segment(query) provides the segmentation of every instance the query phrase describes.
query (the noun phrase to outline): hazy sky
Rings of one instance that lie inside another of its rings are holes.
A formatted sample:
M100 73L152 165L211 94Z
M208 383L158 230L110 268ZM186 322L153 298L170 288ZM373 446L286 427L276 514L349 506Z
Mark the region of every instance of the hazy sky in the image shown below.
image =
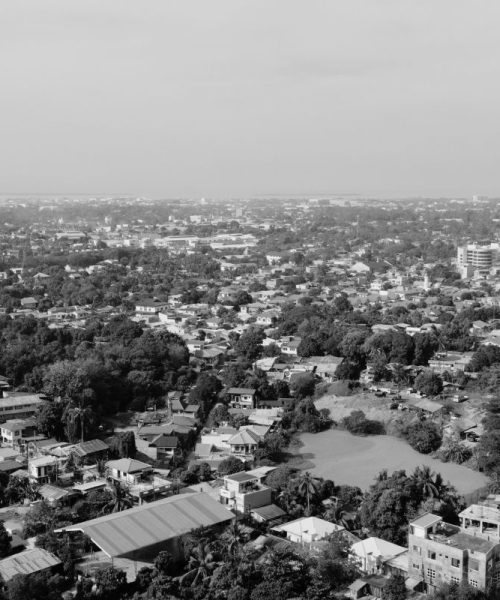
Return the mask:
M388 193L444 195L500 194L500 1L494 0L3 0L0 4L0 192L127 193L160 197L243 196L270 194Z

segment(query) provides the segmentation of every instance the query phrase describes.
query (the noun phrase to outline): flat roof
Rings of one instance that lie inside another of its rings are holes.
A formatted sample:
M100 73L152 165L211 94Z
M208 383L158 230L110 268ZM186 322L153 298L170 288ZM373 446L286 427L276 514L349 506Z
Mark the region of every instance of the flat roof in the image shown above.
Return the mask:
M426 528L431 526L438 522L442 521L442 517L435 515L431 513L427 513L422 516L412 521L411 520L411 525L419 527Z
M200 527L207 527L233 520L235 515L213 498L204 492L174 496L133 508L62 528L57 531L82 531L91 538L94 543L110 557L122 556L186 534Z

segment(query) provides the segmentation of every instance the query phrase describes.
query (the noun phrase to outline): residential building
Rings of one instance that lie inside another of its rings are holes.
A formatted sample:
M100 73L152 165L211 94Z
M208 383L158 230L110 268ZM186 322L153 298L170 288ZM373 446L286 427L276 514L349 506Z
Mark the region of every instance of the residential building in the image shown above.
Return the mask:
M256 390L252 388L228 388L227 393L231 407L236 408L253 409L255 405L255 396Z
M407 565L407 548L392 543L377 537L371 537L352 544L350 551L360 570L366 574L382 574L386 572L385 565L397 556L404 556L406 565Z
M37 394L30 394L19 392L12 392L3 390L0 399L0 423L12 419L24 419L34 417L37 412L38 408L45 401Z
M52 482L56 480L59 468L59 460L54 456L49 455L36 458L28 460L28 473L31 480L39 484L43 484Z
M286 538L290 541L299 544L311 544L323 540L334 533L337 533L344 530L344 527L324 520L317 517L304 517L272 528L274 532L282 532L286 534Z
M2 442L3 444L13 448L19 448L27 441L33 438L36 430L35 421L32 419L11 419L1 424L0 429Z
M442 517L428 513L411 522L409 528L408 547L408 573L410 577L421 579L430 593L443 583L458 583L465 582L474 588L486 589L490 584L500 582L500 546L496 534L489 540L485 534L486 530L492 528L494 515L488 513L487 518L472 519L473 513L470 512L462 515L463 528L444 522ZM484 535L473 535L480 532Z
M253 509L271 504L272 492L271 488L262 483L258 475L253 475L247 472L243 471L234 474L225 476L223 486L220 490L220 502L229 508L237 512L245 513Z
M246 456L252 455L257 449L258 445L262 438L256 433L250 429L240 429L237 433L232 436L227 442L230 448L231 454L235 455Z
M153 470L152 466L137 460L128 458L117 459L106 463L106 468L108 476L113 480L125 484L134 485L139 483L151 475Z

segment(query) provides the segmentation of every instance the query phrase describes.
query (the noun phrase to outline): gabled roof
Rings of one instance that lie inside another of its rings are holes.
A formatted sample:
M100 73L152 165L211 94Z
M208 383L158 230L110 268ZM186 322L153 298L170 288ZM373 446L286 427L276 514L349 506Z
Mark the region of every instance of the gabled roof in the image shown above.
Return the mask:
M89 455L94 453L108 451L110 447L103 441L98 439L94 439L76 444L72 450L76 454L81 457Z
M13 577L19 574L28 575L59 565L62 562L54 555L42 548L33 548L0 560L0 576L5 583L9 582Z
M154 438L150 441L150 445L159 448L177 448L178 444L178 438L175 436L168 436L164 434L161 434Z
M106 463L106 467L112 469L118 470L124 473L135 473L143 471L143 470L152 469L151 465L142 462L134 459L126 458L110 461Z
M82 531L91 538L94 543L110 557L123 556L184 535L197 528L208 527L234 519L234 515L222 505L205 492L174 496L88 521L68 526L58 531Z

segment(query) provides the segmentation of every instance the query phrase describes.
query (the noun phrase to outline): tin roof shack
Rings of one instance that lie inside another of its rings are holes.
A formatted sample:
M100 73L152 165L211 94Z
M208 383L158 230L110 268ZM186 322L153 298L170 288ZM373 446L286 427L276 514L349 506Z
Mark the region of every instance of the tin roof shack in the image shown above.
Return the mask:
M8 584L12 578L18 575L31 575L49 571L53 573L61 564L61 560L49 552L41 548L33 548L8 557L0 560L0 576L4 583Z

